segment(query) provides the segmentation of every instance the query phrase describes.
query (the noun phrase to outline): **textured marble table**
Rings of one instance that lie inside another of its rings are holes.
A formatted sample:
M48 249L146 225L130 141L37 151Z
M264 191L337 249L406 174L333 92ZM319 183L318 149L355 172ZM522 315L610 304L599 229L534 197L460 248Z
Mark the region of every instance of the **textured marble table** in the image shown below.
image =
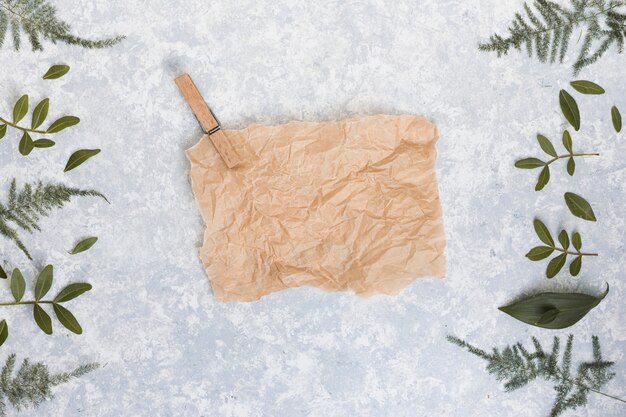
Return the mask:
M25 237L36 259L33 265L3 239L2 260L30 274L47 263L56 265L57 284L87 279L95 289L71 305L86 331L80 338L60 329L48 338L37 330L27 309L2 312L11 325L11 337L1 350L45 361L56 371L89 361L100 361L105 367L79 380L57 388L56 398L23 416L324 416L546 416L554 396L550 386L541 382L509 394L484 370L485 363L445 341L446 334L454 334L485 348L538 337L547 345L554 335L576 334L575 359L588 359L592 334L600 336L606 358L618 361L616 377L605 390L624 397L626 384L625 222L626 137L613 134L607 110L614 102L626 110L625 57L612 53L579 76L602 83L608 94L580 100L584 128L574 138L576 146L601 152L601 158L581 160L574 179L559 170L543 193L533 192L534 173L513 168L515 158L537 155L536 132L558 139L564 124L558 109L558 91L571 80L570 60L563 65L544 65L516 53L503 59L477 52L477 43L495 30L504 30L521 1L433 0L301 1L290 0L80 1L63 0L54 2L78 34L125 34L128 39L113 49L94 51L47 43L44 53L3 49L0 106L6 112L23 91L34 97L51 96L51 112L77 114L83 122L60 138L56 147L24 159L16 151L16 139L0 141L1 195L5 195L11 176L22 182L43 179L99 189L109 197L111 205L82 199L44 220L42 233ZM447 238L447 279L418 281L397 297L357 298L350 294L328 294L305 288L281 292L249 304L217 304L196 253L203 227L187 181L188 164L183 152L199 138L200 129L172 80L183 71L191 73L226 128L239 128L253 122L274 124L294 120L332 120L362 114L423 114L437 123L440 131L438 170ZM608 298L574 328L551 332L524 325L499 312L496 308L529 290L550 289L601 292L606 281L612 285ZM539 213L553 230L560 226L580 229L587 247L601 252L600 258L586 262L578 280L563 274L550 282L542 276L545 263L531 263L523 256L535 242L531 221ZM595 205L598 223L586 223L570 216L563 205L562 192L579 190ZM624 416L623 404L592 394L588 405L568 416ZM61 173L68 154L80 147L101 147L102 153L77 170ZM78 235L99 235L97 247L79 257L68 257L64 250ZM44 82L39 78L52 63L71 64L72 72L57 82Z

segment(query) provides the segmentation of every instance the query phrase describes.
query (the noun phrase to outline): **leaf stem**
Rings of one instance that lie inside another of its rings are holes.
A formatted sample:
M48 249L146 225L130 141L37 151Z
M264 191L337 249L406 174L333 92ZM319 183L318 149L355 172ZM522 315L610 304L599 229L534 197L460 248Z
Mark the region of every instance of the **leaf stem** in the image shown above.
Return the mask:
M564 375L560 369L557 369L557 372L551 374L557 380L569 382L574 384L580 387L594 392L601 395L617 400L626 404L626 400L623 399L616 396L611 395L590 387L584 384L580 383L573 379Z
M554 250L567 254L579 256L599 256L599 254L597 253L592 253L574 252L565 250L561 248L559 248L553 247Z
M546 165L549 165L559 159L567 158L577 156L598 156L601 154L597 153L572 153L570 154L557 156L550 160L546 162Z
M1 117L0 118L0 122L1 122L21 131L34 133L43 134L47 134L47 132L45 131L38 130L34 129L30 129L19 126Z
M44 304L55 304L55 302L53 301L21 301L17 302L6 302L0 303L0 307L5 306L23 305Z

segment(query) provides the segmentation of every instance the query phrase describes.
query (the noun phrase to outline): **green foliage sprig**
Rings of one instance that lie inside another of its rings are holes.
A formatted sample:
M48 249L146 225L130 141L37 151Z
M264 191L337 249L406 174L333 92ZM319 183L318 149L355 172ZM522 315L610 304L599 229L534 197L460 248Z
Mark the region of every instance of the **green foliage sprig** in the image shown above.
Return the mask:
M98 48L108 48L122 41L125 36L118 36L97 40L92 40L73 35L69 24L59 19L56 15L57 11L55 7L45 0L0 0L0 47L2 46L10 27L14 50L20 50L22 31L27 35L33 51L43 50L42 39L48 40L55 44L59 42L91 49Z
M567 153L559 156L552 143L548 138L541 134L537 135L537 140L542 150L552 158L546 161L536 158L525 158L515 162L515 167L522 169L531 169L542 168L535 187L536 192L542 190L550 179L550 165L558 160L567 158L567 171L570 176L574 175L576 166L575 157L590 156L599 156L599 153L574 153L573 148L571 134L566 129L563 133L562 142Z
M582 27L587 29L573 68L574 74L580 73L581 69L596 62L614 44L618 53L623 53L626 34L626 16L622 7L626 5L625 0L570 0L571 6L567 8L549 0L534 0L532 9L528 3L524 3L524 14L516 13L508 29L508 34L504 36L496 34L491 35L488 41L479 45L480 51L496 52L498 57L505 55L512 49L521 51L523 47L531 58L534 53L541 62L563 62L568 50L572 33L575 28Z
M99 197L107 201L105 196L96 190L84 190L70 187L60 184L44 184L40 182L35 185L25 184L19 192L14 178L9 189L8 201L4 204L0 202L0 234L15 243L29 259L33 259L19 236L18 229L30 232L41 230L38 222L42 216L47 216L53 208L60 208L74 197L79 196L90 196Z
M559 337L554 337L551 352L545 352L537 338L532 338L534 350L530 351L520 343L508 346L502 350L495 348L490 352L485 351L469 344L462 339L449 335L448 341L487 361L487 371L499 381L504 381L504 389L508 392L521 388L538 379L542 379L555 384L554 389L556 394L552 408L549 413L550 417L557 417L569 409L575 409L586 404L588 400L588 393L592 392L626 403L626 400L598 391L614 378L615 374L611 371L615 363L603 359L599 340L596 336L592 336L593 360L579 363L574 375L571 370L573 342L574 336L570 334L567 339L565 350L560 355L560 341Z
M51 373L47 365L42 362L32 363L27 359L23 360L20 368L14 377L16 354L10 354L7 359L0 373L0 417L7 417L7 401L18 412L27 408L35 408L53 397L52 388L84 375L95 370L101 366L97 363L90 363L82 365L68 372Z
M561 253L553 258L549 263L546 270L546 276L551 279L561 270L566 263L568 255L576 256L570 264L569 269L571 276L577 276L581 270L582 264L582 258L585 256L598 256L598 253L589 253L581 252L582 244L582 238L578 232L572 233L571 238L565 230L561 230L558 236L558 241L562 247L557 246L547 226L540 219L535 219L533 225L536 233L540 240L548 246L538 246L531 249L526 255L531 261L537 261L542 260L550 256L555 252ZM570 241L574 250L570 251Z

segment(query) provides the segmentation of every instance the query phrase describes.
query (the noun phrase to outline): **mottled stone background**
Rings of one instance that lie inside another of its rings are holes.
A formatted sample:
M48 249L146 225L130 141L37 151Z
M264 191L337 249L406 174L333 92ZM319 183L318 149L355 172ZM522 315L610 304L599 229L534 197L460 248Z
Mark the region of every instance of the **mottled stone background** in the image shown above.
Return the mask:
M82 117L81 125L57 135L58 146L25 158L18 155L15 133L0 142L1 196L6 196L9 177L21 182L43 179L102 190L112 205L92 199L78 200L42 222L43 232L25 237L35 259L33 264L5 240L0 240L3 264L22 268L30 277L47 262L56 265L56 291L69 281L88 280L94 291L68 304L86 329L82 337L71 335L55 322L55 335L47 337L36 328L29 309L3 308L12 335L1 350L45 361L56 371L88 361L100 361L105 367L80 380L57 388L55 400L24 416L321 416L546 416L554 394L549 384L539 383L509 394L484 370L484 362L445 342L445 334L455 334L485 348L537 336L548 345L552 337L576 333L575 359L588 359L592 334L599 334L607 358L617 361L617 375L605 391L626 397L625 219L626 136L613 133L608 110L614 102L626 111L625 58L612 52L579 76L602 83L608 94L579 98L584 128L573 136L576 150L599 151L603 156L579 160L576 176L566 176L564 164L555 168L552 181L541 194L532 191L536 173L514 169L515 158L540 154L533 136L541 131L559 143L564 121L558 109L558 91L571 80L571 58L563 65L544 65L518 54L501 59L476 51L477 43L496 30L503 31L522 1L436 0L301 1L290 0L82 1L54 1L77 33L86 35L125 34L128 38L116 48L93 51L49 43L42 53L1 49L0 112L6 116L21 93L28 92L34 100L51 96L51 117L70 113ZM448 278L418 281L398 296L366 299L303 288L280 292L251 304L216 304L196 251L204 229L187 181L188 164L183 152L200 138L200 129L172 80L181 72L189 71L226 127L239 128L253 122L274 124L294 120L330 121L359 114L408 113L429 116L440 128L438 171L447 237ZM515 321L496 309L524 292L538 289L600 291L610 282L611 292L600 306L575 326L563 331L540 330ZM586 262L578 280L563 273L550 282L542 276L546 262L532 263L523 256L536 241L530 222L539 213L553 231L561 226L580 230L585 248L600 251L601 257ZM565 209L562 194L568 190L581 193L591 201L599 220L595 224L576 219ZM568 415L587 416L624 416L624 404L592 394L588 406ZM67 175L61 172L69 153L80 148L101 147L103 153ZM94 234L101 239L90 252L71 258L65 252L78 238ZM69 63L73 71L58 81L40 80L51 63ZM5 299L11 298L7 283L2 283Z

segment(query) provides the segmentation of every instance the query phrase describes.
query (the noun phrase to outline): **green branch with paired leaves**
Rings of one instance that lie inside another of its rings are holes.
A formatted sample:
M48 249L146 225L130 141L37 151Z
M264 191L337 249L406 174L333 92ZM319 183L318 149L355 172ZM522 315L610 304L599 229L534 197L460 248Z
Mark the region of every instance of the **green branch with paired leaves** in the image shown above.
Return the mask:
M23 276L20 270L16 268L12 271L10 283L10 289L15 301L0 302L0 307L32 305L34 319L39 328L46 334L51 335L53 331L51 318L43 307L45 305L51 305L56 317L63 326L75 334L82 334L82 328L73 314L61 304L74 299L93 288L89 283L74 283L70 284L64 288L51 300L46 300L42 299L48 294L53 282L53 265L47 265L39 274L35 283L33 300L23 300L26 288L26 284ZM0 322L0 346L5 342L8 337L8 326L5 319Z
M12 35L13 47L16 51L20 51L22 34L26 34L34 52L43 50L42 39L48 40L55 44L59 42L91 49L107 48L115 45L123 40L125 36L117 36L96 40L87 39L72 34L69 24L56 17L57 9L47 1L43 0L0 0L0 46L1 48L10 29Z
M7 401L18 412L27 408L36 408L45 401L52 399L52 388L68 382L73 379L80 377L99 368L99 363L87 363L67 372L51 373L47 365L42 362L31 363L29 359L24 359L15 376L16 354L10 354L7 359L0 373L0 417L7 417Z
M538 246L531 249L525 256L532 261L539 261L548 258L555 252L560 253L550 261L547 267L546 272L547 278L554 278L566 263L569 255L575 256L574 260L570 263L569 269L571 276L577 276L581 270L583 257L590 256L594 257L599 255L595 253L582 252L582 238L578 232L574 232L571 236L571 241L568 233L562 229L557 237L561 247L557 246L549 230L545 224L538 219L534 219L533 225L536 233L539 238L546 246ZM573 248L573 250L570 250L570 241Z
M614 378L615 374L612 370L614 362L605 360L602 355L600 343L597 336L592 337L593 360L578 363L575 375L571 372L574 335L569 334L565 348L561 356L560 338L554 337L550 352L545 351L537 338L532 337L533 349L529 350L520 343L508 346L503 349L494 348L489 352L474 346L461 339L454 336L448 335L447 340L486 361L488 373L495 376L498 381L504 381L504 388L507 393L526 386L535 380L542 379L548 382L554 383L554 390L556 394L549 416L557 417L568 410L573 410L586 404L588 400L588 394L592 392L620 402L626 403L622 398L600 391L604 386Z

